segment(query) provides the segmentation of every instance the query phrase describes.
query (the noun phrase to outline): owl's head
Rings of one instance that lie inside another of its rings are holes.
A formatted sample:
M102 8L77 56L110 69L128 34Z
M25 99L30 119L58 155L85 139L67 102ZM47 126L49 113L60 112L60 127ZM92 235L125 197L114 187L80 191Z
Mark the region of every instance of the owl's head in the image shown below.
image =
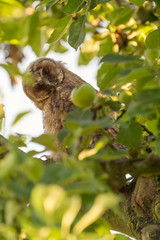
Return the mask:
M29 81L23 80L23 87L24 91L29 98L35 102L42 101L49 97L50 94L55 90L57 86L63 82L64 76L62 69L62 64L59 62L54 61L53 59L47 58L39 58L33 62L28 66L27 71L26 71L29 77Z

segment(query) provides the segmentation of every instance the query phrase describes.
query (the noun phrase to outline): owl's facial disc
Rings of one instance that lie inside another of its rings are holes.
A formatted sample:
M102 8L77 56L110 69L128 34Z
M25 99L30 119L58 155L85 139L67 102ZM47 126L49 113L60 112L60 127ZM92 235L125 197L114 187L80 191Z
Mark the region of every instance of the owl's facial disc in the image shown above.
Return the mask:
M56 86L63 81L63 74L62 70L58 64L53 60L49 59L44 59L36 63L36 60L33 64L33 66L30 66L30 72L32 72L34 78L36 82L36 83L41 84L45 84L51 87L55 87Z

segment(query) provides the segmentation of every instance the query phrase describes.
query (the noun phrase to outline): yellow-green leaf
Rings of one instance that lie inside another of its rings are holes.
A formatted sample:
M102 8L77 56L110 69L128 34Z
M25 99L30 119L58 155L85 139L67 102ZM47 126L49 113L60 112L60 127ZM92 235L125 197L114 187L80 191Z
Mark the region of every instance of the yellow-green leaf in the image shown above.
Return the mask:
M72 21L72 16L66 16L64 17L60 20L59 20L55 26L55 28L53 32L48 40L48 43L52 43L57 41L65 34L69 27Z
M160 49L160 29L156 29L158 30L153 31L147 36L146 41L146 47L150 49Z
M143 4L145 0L131 0L129 1L139 7Z
M12 124L12 126L16 125L21 119L23 117L29 113L31 112L29 111L25 111L27 112L23 112L17 115L15 119Z
M64 12L68 14L71 14L77 11L81 4L82 4L83 0L69 0L67 4L63 9L63 13Z

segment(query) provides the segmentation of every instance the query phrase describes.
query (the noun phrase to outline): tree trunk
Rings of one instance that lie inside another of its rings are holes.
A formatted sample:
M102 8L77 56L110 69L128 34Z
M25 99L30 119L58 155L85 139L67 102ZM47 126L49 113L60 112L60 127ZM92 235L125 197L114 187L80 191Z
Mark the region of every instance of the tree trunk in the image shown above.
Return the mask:
M124 195L125 199L121 205L121 209L123 213L122 218L111 211L106 211L105 218L110 224L114 231L115 230L124 233L139 240L160 240L160 197L159 178L150 178L141 176L137 178L136 182L134 181L127 186L125 189Z

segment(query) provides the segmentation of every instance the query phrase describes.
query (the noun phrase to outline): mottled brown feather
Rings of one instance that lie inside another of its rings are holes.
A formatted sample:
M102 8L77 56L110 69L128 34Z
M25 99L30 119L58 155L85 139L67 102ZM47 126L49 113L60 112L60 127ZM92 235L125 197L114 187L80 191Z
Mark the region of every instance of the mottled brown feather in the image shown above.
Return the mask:
M54 60L49 58L40 58L30 64L27 70L27 72L31 74L33 79L32 83L28 84L23 80L23 87L24 91L28 97L32 100L39 109L42 110L43 116L43 122L44 128L46 133L55 135L56 136L64 124L66 114L71 110L73 104L71 100L71 93L74 87L79 86L85 83L81 78L72 72L67 69L63 63Z

